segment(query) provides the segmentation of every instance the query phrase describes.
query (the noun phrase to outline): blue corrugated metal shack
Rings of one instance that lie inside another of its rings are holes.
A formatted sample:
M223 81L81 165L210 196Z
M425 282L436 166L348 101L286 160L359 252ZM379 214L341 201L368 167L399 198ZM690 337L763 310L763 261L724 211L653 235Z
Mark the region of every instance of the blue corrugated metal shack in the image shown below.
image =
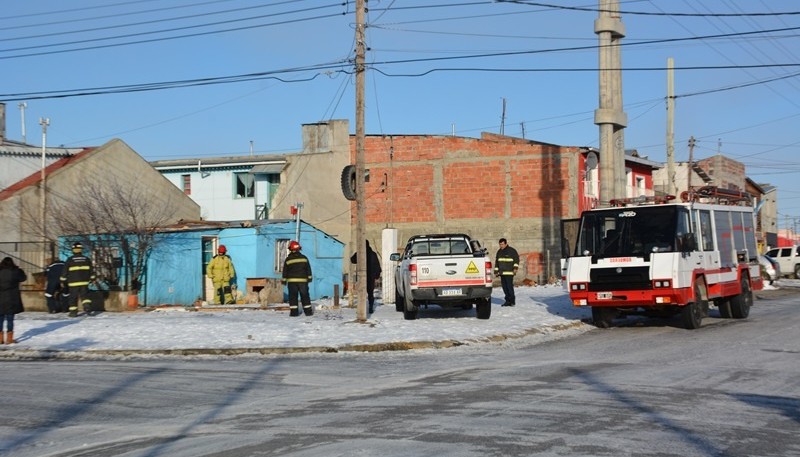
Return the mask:
M283 260L287 254L288 242L296 238L297 222L293 220L261 220L231 223L203 222L184 224L160 230L156 237L155 248L148 259L144 287L139 296L139 302L149 306L165 304L191 305L197 302L210 299L205 270L207 264L215 254L219 245L225 245L234 265L236 273L235 283L239 291L246 291L248 279L281 279ZM312 268L313 280L309 287L311 300L334 296L334 285L342 286L342 260L344 249L343 243L310 225L300 220L300 242L303 254L308 257Z

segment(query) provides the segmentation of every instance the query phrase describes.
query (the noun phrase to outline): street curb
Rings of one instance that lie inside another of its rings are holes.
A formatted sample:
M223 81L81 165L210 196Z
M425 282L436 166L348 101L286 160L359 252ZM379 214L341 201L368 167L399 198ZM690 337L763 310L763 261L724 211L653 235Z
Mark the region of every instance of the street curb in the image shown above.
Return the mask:
M509 334L502 334L479 338L460 340L420 341L408 341L360 344L351 344L336 346L288 347L237 348L192 348L170 349L136 349L90 350L76 351L12 349L0 350L0 360L17 360L21 361L44 360L77 360L132 359L143 356L184 357L210 356L275 355L314 353L374 352L407 351L425 349L442 349L522 339L529 336L547 334L584 327L594 328L583 321L573 321L568 323L542 327L536 327Z

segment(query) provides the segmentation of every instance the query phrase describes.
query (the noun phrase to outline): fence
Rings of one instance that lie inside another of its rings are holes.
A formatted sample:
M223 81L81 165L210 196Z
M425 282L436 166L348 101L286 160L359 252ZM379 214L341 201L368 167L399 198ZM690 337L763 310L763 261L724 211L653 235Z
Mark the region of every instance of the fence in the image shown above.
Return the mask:
M35 288L44 286L43 277L43 273L50 261L56 254L56 244L53 242L0 242L0 258L11 257L17 265L25 271L28 277L26 281L21 284L22 288L27 289Z

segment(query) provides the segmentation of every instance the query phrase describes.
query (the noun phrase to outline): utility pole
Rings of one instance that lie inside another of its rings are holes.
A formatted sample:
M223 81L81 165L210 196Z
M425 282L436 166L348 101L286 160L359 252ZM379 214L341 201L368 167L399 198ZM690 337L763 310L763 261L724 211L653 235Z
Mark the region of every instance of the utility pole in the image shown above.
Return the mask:
M22 141L25 145L27 143L26 138L25 114L25 110L27 107L27 103L25 102L20 102L18 105L19 108L21 113L21 131Z
M696 142L695 138L692 135L689 140L689 160L688 164L687 189L689 201L693 201L692 181L693 169L693 150L695 146Z
M49 118L40 118L39 122L42 127L42 144L41 165L40 188L40 215L41 229L43 245L41 250L42 256L42 265L46 267L45 253L47 249L47 243L46 208L46 175L45 171L46 165L46 142L47 128L50 123Z
M674 161L674 63L673 58L669 57L667 63L667 125L666 136L667 178L668 180L667 195L676 196L675 170Z
M367 319L367 295L366 290L367 272L367 254L365 248L366 243L365 190L365 137L364 114L365 104L364 100L365 82L365 57L366 47L365 26L366 0L356 0L356 47L355 66L356 88L356 207L356 243L355 247L357 256L355 294L357 305L357 320L364 323Z
M504 126L506 115L506 100L503 96L502 101L502 107L501 120L500 131L500 135L504 135Z
M624 129L627 125L627 116L622 109L621 40L625 35L625 28L620 19L619 0L599 0L599 15L594 24L594 30L599 40L599 107L595 112L594 123L599 126L600 160L600 200L606 204L614 198L626 198L625 169Z

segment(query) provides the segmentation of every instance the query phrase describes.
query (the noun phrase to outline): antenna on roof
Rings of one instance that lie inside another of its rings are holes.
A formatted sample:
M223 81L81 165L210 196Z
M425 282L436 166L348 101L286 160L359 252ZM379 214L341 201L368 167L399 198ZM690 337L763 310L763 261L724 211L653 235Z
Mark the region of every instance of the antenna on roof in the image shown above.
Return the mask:
M254 154L254 142L252 139L250 142L250 156L253 156Z
M25 117L25 110L27 106L27 102L19 102L18 106L21 112L21 126L22 142L26 144L27 144L26 138Z

